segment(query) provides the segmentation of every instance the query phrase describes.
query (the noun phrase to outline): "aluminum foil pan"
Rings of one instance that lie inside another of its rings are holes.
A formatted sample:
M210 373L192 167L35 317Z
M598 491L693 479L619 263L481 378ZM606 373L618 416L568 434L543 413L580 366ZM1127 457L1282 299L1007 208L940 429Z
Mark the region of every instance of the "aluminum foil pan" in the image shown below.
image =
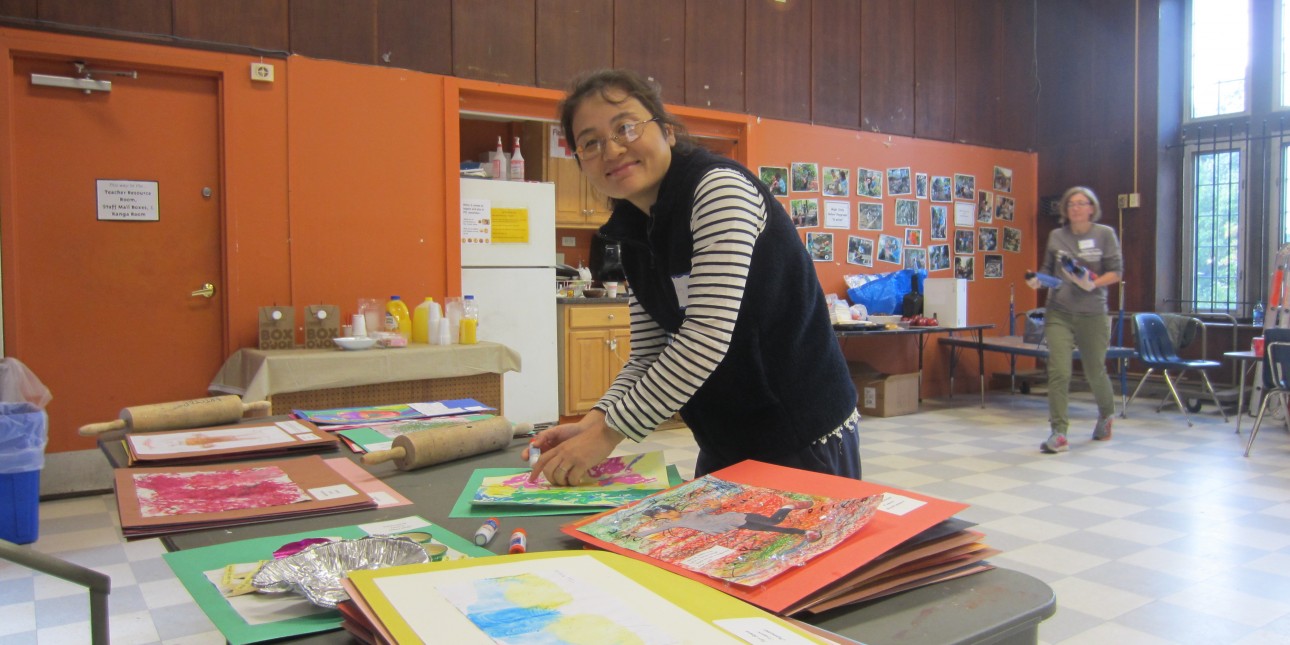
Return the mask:
M348 598L340 582L349 571L375 569L408 564L426 563L430 559L425 549L419 544L407 538L386 536L373 536L358 539L337 541L311 547L294 555L268 563L253 577L252 584L262 593L282 593L294 591L303 595L312 603L321 607L332 608Z

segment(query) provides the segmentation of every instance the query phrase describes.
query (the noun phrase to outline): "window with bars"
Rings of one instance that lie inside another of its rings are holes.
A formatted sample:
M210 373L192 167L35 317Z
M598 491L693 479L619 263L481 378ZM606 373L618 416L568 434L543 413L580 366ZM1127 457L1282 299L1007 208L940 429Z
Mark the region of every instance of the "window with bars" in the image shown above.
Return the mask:
M1191 300L1196 309L1225 311L1231 309L1233 304L1240 301L1240 259L1241 149L1199 152L1192 154L1192 180L1193 196L1190 209L1194 212L1191 240L1193 250L1194 278L1191 290Z

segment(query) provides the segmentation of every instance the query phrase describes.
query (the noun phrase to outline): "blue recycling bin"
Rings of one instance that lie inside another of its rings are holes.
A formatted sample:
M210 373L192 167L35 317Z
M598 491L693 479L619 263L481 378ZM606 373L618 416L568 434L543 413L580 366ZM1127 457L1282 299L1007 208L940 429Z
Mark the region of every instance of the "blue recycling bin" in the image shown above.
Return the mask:
M0 538L16 544L26 544L36 541L38 537L39 478L44 464L44 452L48 436L48 417L44 410L31 403L0 403Z

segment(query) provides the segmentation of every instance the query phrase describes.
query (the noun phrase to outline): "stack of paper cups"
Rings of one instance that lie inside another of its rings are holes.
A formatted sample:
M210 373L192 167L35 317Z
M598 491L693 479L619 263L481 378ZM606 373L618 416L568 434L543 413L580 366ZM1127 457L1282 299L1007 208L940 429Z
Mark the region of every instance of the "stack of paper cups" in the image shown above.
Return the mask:
M366 319L364 314L361 313L352 315L352 321L353 333L355 337L367 337Z
M451 325L449 319L445 317L440 319L438 322L438 330L436 336L435 335L436 340L435 344L442 345L449 345L453 343L451 335Z

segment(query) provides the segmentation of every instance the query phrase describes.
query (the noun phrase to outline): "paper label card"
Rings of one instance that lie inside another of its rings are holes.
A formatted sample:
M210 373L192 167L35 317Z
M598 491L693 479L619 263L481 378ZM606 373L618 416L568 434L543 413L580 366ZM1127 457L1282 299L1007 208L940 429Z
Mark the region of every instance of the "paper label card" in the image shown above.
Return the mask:
M358 527L369 535L392 535L426 527L431 523L420 516L409 516L392 520L358 525Z
M155 181L139 181L106 179L96 181L97 199L97 219L101 221L159 221L159 184Z
M343 498L358 495L357 491L347 485L336 485L309 489L308 492L316 499L321 500Z
M883 494L882 502L880 503L879 510L896 515L902 516L919 508L925 505L924 501L918 500L889 492Z
M753 617L749 618L715 619L714 624L748 643L755 645L769 644L782 645L809 645L815 642L794 632L781 623L775 622L766 618Z

